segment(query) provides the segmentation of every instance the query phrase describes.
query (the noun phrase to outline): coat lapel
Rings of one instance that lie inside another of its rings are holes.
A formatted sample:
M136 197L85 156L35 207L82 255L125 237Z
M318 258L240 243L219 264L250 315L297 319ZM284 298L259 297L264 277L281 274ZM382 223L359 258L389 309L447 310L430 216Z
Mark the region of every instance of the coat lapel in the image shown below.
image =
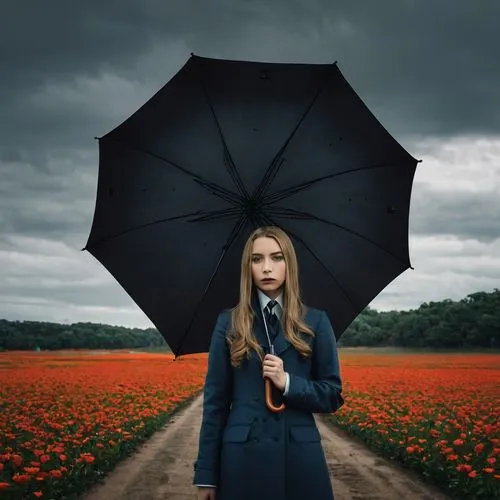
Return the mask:
M254 334L258 343L259 343L265 352L269 352L269 345L267 339L262 313L260 307L259 297L258 296L257 291L254 286L252 293L252 307L254 315Z
M291 346L291 344L286 338L283 332L281 322L279 324L279 330L274 342L275 350L276 355L280 356L279 355L284 352L287 348Z
M266 353L269 353L269 344L266 333L262 312L258 295L256 288L254 286L252 296L252 306L254 314L254 333L258 342L262 347ZM278 333L274 341L275 353L278 356L288 348L291 344L285 337L283 333L281 322L278 323Z

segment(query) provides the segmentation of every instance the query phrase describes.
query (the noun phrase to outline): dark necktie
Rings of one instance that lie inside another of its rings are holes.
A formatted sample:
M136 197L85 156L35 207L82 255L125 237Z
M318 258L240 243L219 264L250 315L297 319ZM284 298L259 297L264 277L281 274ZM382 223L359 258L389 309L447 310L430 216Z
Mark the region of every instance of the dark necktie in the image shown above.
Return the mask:
M273 312L273 308L277 305L277 301L271 299L268 303L265 309L266 322L268 326L269 336L272 342L273 342L278 332L278 319L277 315Z

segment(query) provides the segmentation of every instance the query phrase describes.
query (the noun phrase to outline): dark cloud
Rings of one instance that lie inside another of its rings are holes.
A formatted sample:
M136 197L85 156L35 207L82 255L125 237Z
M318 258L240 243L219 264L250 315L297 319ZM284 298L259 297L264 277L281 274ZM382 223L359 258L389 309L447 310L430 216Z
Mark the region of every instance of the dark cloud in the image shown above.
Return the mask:
M397 136L494 132L500 129L500 48L495 42L500 3L486 0L479 3L448 0L433 3L408 0L337 2L330 0L231 0L206 2L186 0L105 3L93 1L73 3L58 0L48 3L26 5L19 1L4 8L4 26L0 33L0 59L2 63L1 94L3 147L30 149L31 143L57 145L57 140L91 147L89 138L103 133L116 124L106 106L96 109L95 88L81 88L81 78L100 82L108 74L147 88L140 98L147 98L176 72L192 51L204 56L277 61L327 62L337 60L349 80L385 125ZM122 99L123 118L139 105L138 97L132 100ZM82 94L69 96L63 90L79 86ZM147 59L154 51L155 61Z

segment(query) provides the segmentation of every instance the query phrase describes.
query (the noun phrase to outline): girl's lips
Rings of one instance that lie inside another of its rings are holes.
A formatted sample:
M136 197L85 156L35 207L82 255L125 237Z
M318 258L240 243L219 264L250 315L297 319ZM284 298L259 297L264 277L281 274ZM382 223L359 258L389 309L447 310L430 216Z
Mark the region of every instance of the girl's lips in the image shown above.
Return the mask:
M264 282L271 282L276 280L272 278L271 278L265 278L261 280Z

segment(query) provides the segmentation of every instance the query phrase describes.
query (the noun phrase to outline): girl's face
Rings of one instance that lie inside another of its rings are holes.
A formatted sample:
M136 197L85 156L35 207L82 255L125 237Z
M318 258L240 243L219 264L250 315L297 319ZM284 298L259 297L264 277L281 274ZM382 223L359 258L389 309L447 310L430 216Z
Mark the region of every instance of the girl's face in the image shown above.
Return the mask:
M253 283L272 299L276 298L279 294L285 282L286 274L286 264L283 253L275 238L259 237L253 243L251 261Z

